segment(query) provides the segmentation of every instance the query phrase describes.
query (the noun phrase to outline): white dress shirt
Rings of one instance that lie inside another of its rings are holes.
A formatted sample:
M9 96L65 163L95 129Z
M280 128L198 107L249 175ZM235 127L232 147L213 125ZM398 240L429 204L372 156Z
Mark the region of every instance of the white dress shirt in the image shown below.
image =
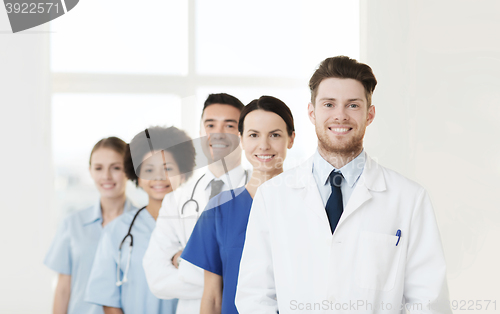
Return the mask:
M238 185L243 179L246 185L246 183L250 177L248 173L241 165L229 171L225 174L218 178L209 170L205 174L204 178L200 180L199 186L205 190L206 199L207 203L211 194L212 182L215 180L220 180L224 183L220 192L236 188L242 185Z
M350 198L363 171L366 159L366 155L364 150L355 158L341 168L337 169L323 158L319 153L317 149L313 158L313 175L324 205L325 206L331 194L331 186L328 179L331 171L338 170L342 173L343 177L341 184L342 199L344 208L346 207L347 203Z

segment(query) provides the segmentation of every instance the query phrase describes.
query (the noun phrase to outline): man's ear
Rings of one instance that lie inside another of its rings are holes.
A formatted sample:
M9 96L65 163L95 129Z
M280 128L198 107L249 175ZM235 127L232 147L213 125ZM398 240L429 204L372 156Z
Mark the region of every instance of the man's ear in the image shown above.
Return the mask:
M315 125L315 119L316 121L315 112L315 105L310 102L308 105L308 116L312 124Z
M367 126L371 124L373 121L375 117L375 106L373 105L371 105L368 110L367 121Z

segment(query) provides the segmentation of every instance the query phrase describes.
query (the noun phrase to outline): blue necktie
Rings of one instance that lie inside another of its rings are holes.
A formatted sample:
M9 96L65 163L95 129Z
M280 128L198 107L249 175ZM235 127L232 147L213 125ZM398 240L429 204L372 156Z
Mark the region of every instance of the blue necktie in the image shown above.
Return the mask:
M332 171L330 174L329 179L332 191L330 196L325 207L332 233L332 235L336 227L343 212L343 203L341 189L340 187L342 182L343 177L341 173Z

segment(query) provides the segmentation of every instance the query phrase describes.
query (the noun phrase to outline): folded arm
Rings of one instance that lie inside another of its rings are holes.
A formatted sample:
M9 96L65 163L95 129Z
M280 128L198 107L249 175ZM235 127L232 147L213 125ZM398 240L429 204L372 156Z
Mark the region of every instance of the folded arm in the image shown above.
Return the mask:
M182 230L181 226L182 221L177 213L175 205L168 201L164 201L158 217L156 226L151 236L148 248L143 260L143 265L150 290L157 297L163 299L170 299L174 298L185 299L201 299L203 291L203 282L199 285L187 282L180 275L179 269L176 268L172 262L172 258L182 249L180 238Z

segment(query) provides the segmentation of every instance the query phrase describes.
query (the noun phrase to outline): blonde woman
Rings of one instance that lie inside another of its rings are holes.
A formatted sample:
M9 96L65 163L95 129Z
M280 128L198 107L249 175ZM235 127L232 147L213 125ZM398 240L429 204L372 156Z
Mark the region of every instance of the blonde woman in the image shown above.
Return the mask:
M103 314L102 307L84 301L84 294L100 236L105 226L114 219L123 213L136 209L126 198L125 190L127 178L124 171L124 157L127 145L124 141L116 137L109 137L101 140L95 144L90 155L89 170L96 187L100 193L100 197L92 207L77 212L70 215L62 222L43 263L59 274L54 300L53 314Z

